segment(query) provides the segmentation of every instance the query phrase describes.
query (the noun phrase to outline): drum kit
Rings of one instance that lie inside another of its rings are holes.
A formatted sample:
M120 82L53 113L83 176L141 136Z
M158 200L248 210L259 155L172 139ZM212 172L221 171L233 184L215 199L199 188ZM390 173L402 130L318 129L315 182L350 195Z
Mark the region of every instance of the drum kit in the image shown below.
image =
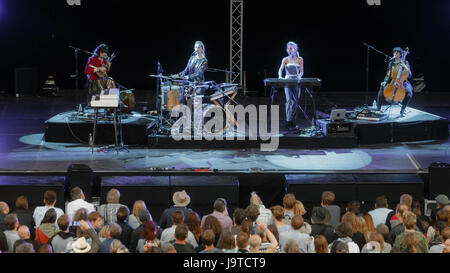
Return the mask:
M237 123L229 112L228 107L232 102L236 103L234 100L238 93L238 84L234 84L226 83L218 84L212 81L206 82L194 82L179 78L160 75L148 75L159 80L159 89L157 92L157 103L159 123L157 130L157 134L165 133L170 134L171 128L175 121L172 117L172 113L176 106L183 105L188 107L193 115L198 115L202 118L193 123L195 130L203 130L203 126L211 117L211 112L214 107L219 107L226 118L222 128L215 128L215 134L224 133L227 128L232 129L231 120L237 127ZM194 110L194 102L201 100L201 107Z

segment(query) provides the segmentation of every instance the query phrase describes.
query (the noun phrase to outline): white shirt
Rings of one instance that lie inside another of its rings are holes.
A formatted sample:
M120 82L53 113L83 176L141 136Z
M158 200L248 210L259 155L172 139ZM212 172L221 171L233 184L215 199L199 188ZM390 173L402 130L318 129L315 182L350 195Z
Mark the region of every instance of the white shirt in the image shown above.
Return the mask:
M380 224L385 224L387 216L392 210L387 208L378 208L373 210L368 212L368 213L372 218L374 225L374 227L376 227Z
M46 206L40 206L36 207L33 214L33 218L35 222L35 228L37 228L40 226L41 222L43 219L45 214L49 209L54 208L56 212L57 216L56 220L57 219L61 216L64 215L64 211L62 209L54 207ZM57 228L57 223L55 220L55 225Z
M73 218L75 214L75 212L81 208L85 208L88 212L88 214L95 211L95 206L81 199L78 199L68 203L66 207L66 214L70 217L71 223L72 225L73 221Z
M260 205L259 208L259 213L260 213L256 221L257 222L259 221L264 223L267 226L273 223L272 213L271 210L267 209L264 205Z

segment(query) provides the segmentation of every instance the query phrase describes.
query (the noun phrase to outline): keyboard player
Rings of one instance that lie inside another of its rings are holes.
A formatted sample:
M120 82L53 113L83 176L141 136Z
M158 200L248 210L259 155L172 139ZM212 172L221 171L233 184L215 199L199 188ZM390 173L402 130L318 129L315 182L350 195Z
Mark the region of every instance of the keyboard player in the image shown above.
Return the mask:
M286 49L288 56L283 59L278 73L280 79L296 79L300 80L303 76L304 72L303 65L303 58L299 54L298 50L298 46L295 42L289 41ZM286 102L286 115L287 127L291 128L295 127L295 118L297 110L297 101L300 97L301 89L293 88L285 88ZM285 77L283 77L283 72L285 72Z

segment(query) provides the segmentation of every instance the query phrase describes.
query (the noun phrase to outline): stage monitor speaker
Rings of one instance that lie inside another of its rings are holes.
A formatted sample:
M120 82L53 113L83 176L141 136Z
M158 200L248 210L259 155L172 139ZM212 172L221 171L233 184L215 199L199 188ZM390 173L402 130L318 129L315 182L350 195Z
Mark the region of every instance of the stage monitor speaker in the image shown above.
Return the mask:
M24 96L33 96L37 94L38 90L38 76L37 69L32 67L21 67L15 69L15 93L17 97Z
M431 164L429 168L429 172L428 193L428 197L433 200L439 195L443 194L450 197L450 164L437 162Z
M80 164L73 164L68 167L68 172L66 177L65 190L70 199L70 190L75 187L80 187L85 195L85 200L88 202L92 202L92 194L93 182L94 178L92 169L89 166Z

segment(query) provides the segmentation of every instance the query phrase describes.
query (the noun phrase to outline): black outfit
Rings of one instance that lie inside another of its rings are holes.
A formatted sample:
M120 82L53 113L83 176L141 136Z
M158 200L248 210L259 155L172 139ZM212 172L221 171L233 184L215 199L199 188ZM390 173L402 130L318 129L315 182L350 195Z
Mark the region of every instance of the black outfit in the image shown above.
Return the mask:
M4 219L6 216L6 214L0 213L0 231L5 231L6 229L4 225Z
M413 88L410 82L406 80L404 83L404 86L406 94L405 98L402 102L402 106L401 113L404 113L405 110L409 104L412 98L413 94ZM391 61L388 66L388 71L384 81L386 85L391 82L392 78L392 71L399 69L400 65L400 63L396 64L395 61ZM382 106L383 101L385 100L384 95L384 93L385 87L382 86L379 91L377 99L377 110L380 111ZM405 61L406 65L409 66L407 61ZM410 74L408 78L412 75Z
M175 244L174 245L175 250L176 248L177 253L196 253L196 252L192 246L190 244L186 243L185 245Z
M134 230L133 231L131 235L129 247L129 251L132 253L136 253L136 250L139 239L143 238L142 237L142 234L144 229L144 225L142 224Z
M194 212L192 209L186 207L182 207L172 206L172 207L165 209L158 223L158 224L161 229L165 229L173 226L172 218L172 214L176 211L178 211L178 210L183 212L185 219L189 213Z
M314 237L318 235L323 235L327 240L328 244L330 244L336 240L338 239L338 235L335 232L333 227L327 225L321 224L314 224L312 225L311 226L311 233L310 235Z
M362 249L366 243L366 241L363 233L359 232L355 232L352 238L353 242L357 244L360 250L362 250Z
M35 251L37 252L41 245L40 243L34 240L28 239L20 239L15 242L13 246L13 253L16 253L16 248L22 244L24 243L28 243L32 244Z
M0 231L0 250L2 253L7 252L8 252L8 248L7 241L5 234L4 235L3 231Z
M18 219L20 225L25 225L29 228L30 232L30 237L33 238L35 237L35 222L33 216L33 212L29 210L15 210L15 211L11 213L15 213L17 215Z
M122 231L120 236L120 240L124 246L125 245L128 249L129 248L131 239L131 237L133 230L131 226L126 222L117 221L116 224L117 224L121 227Z
M388 226L389 230L392 230L391 224L390 222L391 218L395 215L395 211L391 211L387 216L385 224ZM425 233L420 219L417 215L416 221L416 225L419 231L423 233ZM400 224L402 225L401 222Z

